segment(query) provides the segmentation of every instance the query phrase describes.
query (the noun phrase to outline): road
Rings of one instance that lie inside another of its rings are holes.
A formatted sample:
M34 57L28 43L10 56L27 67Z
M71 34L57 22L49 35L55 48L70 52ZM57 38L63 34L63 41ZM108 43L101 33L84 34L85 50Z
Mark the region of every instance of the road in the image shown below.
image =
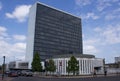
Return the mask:
M120 76L110 76L108 77L96 77L82 78L47 78L33 77L17 77L10 81L120 81Z

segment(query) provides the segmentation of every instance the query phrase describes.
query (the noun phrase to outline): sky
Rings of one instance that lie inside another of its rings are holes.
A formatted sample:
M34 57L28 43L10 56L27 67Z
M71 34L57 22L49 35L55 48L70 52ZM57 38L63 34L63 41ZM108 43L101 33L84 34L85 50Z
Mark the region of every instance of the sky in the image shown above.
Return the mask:
M96 58L105 58L106 63L113 63L114 61L114 57L119 57L120 55L120 0L0 0L0 64L4 63L3 62L3 56L6 56L6 61L7 63L11 61L19 60L23 60L25 59L27 39L28 22L29 12L30 7L37 1L41 1L40 2L56 8L64 11L79 17L82 19L82 23L83 41L83 50L84 54L91 54L96 56Z

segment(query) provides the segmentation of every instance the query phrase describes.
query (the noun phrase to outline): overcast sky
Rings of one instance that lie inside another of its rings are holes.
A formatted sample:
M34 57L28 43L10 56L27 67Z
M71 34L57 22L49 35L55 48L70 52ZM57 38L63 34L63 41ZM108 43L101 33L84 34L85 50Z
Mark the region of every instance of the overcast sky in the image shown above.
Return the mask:
M112 62L114 62L114 57L120 56L120 0L0 0L0 65L3 61L3 56L6 56L6 62L17 60L24 60L25 58L26 48L27 32L28 26L28 22L29 8L37 1L39 1L50 6L60 9L64 11L72 14L81 18L82 20L83 41L83 48L84 54L92 54L96 56L98 58L105 58L107 63Z

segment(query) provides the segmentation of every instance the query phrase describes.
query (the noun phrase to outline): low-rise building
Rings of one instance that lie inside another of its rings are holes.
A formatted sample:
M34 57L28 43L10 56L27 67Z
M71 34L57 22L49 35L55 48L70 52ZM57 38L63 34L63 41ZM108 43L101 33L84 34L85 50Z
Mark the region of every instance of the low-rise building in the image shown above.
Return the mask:
M119 63L120 61L120 55L119 57L115 57L115 63Z
M104 69L104 65L103 60L104 59L96 58L92 55L77 55L76 59L78 60L79 64L79 70L78 75L89 75L93 73L95 69L96 71L96 73L99 74L103 74L104 72L103 73ZM73 55L69 56L71 55L67 55L59 56L59 54L57 58L56 55L53 59L55 63L56 67L56 70L54 74L67 75L68 75L68 73L66 68L68 65L68 61L71 59L69 58ZM72 76L72 73L71 74Z
M9 69L28 69L28 62L24 61L12 61L14 62L10 62L8 66Z
M120 73L120 57L115 57L115 61L116 62L112 63L105 64L106 70L107 68L108 73Z

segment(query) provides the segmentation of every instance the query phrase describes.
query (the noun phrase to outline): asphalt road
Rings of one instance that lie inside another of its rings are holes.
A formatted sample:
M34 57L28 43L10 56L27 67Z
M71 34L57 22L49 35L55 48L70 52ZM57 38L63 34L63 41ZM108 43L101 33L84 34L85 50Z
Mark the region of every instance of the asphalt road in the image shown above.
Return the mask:
M33 77L17 77L12 80L13 81L120 81L120 76L111 76L107 77L96 77L82 78L47 78Z

